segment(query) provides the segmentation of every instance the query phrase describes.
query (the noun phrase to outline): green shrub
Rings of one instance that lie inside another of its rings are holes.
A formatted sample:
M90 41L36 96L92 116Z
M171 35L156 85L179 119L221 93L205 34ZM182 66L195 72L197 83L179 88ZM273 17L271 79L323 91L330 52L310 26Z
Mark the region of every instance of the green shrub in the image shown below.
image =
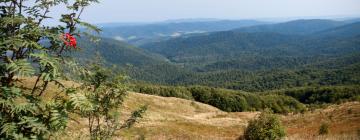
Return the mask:
M329 125L326 123L322 123L319 129L319 135L325 135L329 133Z
M98 65L87 67L73 61L79 58L67 55L80 49L77 45L76 41L80 36L85 36L90 39L88 44L96 42L98 38L92 34L101 32L97 27L82 21L80 17L84 9L92 3L97 3L98 0L19 0L0 0L0 139L25 139L37 139L41 140L46 139L53 139L67 130L69 120L73 120L77 122L83 122L84 119L75 120L77 117L70 119L70 116L76 114L88 120L89 139L111 139L117 130L128 128L134 124L142 115L146 111L146 106L140 108L132 113L129 119L122 123L118 118L120 117L119 106L123 101L127 90L122 76L115 75L107 71L109 68ZM51 9L58 6L65 12L58 13L62 16L56 19L60 21L59 25L55 26L51 26L43 22L47 19L52 18L49 14ZM62 84L63 80L76 80L81 85L75 88ZM24 76L29 77L36 77L34 82L27 82L31 87L21 84ZM53 84L58 86L59 90L53 91L49 85ZM93 56L91 61L94 61Z
M67 79L65 69L71 67L71 58L65 56L65 52L73 52L77 50L76 40L80 35L83 30L77 27L92 29L90 32L100 31L96 27L82 21L80 18L84 8L97 0L66 1L68 0L1 0L0 5L0 139L53 139L53 135L63 132L67 128L69 119L69 112L75 111L68 105L70 104L66 92L69 88L62 84L61 80ZM60 21L59 25L53 26L44 23L45 20L51 18L49 14L51 9L58 6L64 10L58 14L62 16L55 19ZM21 77L36 77L36 81L32 82L30 87L23 87L23 81ZM50 84L56 84L61 90L55 93L46 92ZM49 93L53 95L45 96ZM54 98L45 98L52 96Z
M249 124L244 133L244 138L247 140L275 140L283 138L286 134L285 130L277 116L271 113L271 112L267 110L260 114L259 118L256 119L249 122Z

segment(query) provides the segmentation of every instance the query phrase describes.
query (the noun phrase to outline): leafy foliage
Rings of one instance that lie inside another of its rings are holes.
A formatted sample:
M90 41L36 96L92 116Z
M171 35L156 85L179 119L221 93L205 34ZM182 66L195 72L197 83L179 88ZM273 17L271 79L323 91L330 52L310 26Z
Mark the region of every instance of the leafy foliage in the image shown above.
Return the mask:
M98 67L94 67L94 69L84 70L77 74L82 76L82 80L83 86L78 88L66 87L59 81L67 78L69 72L75 69L80 70L76 64L71 62L71 58L66 57L67 52L72 52L76 47L76 40L75 36L79 37L82 31L78 29L78 25L86 27L92 31L99 32L100 30L95 26L79 20L84 8L98 0L78 0L74 1L60 0L38 0L34 1L22 0L1 0L0 5L0 76L1 80L0 87L0 135L1 139L51 139L55 135L64 131L67 127L70 113L77 113L90 118L91 126L90 139L110 139L118 128L118 113L116 111L123 100L126 89L120 79L106 75L107 71ZM65 6L70 13L66 14L62 14L59 20L66 26L49 26L43 25L43 21L52 17L48 17L49 9L57 5ZM22 76L36 76L36 80L32 88L22 87L20 83ZM134 124L138 118L142 115L146 108L142 108L134 112L133 116L125 123L126 128ZM48 88L49 82L59 86L62 90L57 93L49 93L54 97L50 98L44 96L45 92ZM101 121L105 120L104 125ZM71 43L68 42L70 37Z
M1 58L0 63L1 67L0 72L1 83L0 108L1 112L0 119L1 130L0 137L7 139L48 139L55 133L63 130L67 127L68 113L68 109L66 106L66 99L59 97L52 100L45 100L42 96L47 87L49 82L54 82L58 84L57 80L61 77L62 72L59 65L62 61L61 55L64 50L71 51L63 45L58 36L68 31L74 35L76 31L74 17L80 9L74 9L74 13L68 14L60 20L69 26L49 27L41 25L43 20L47 19L49 8L61 4L65 4L70 7L76 5L83 9L85 5L79 5L78 2L71 4L64 0L48 1L35 1L26 3L26 6L24 0L5 0L1 2L0 21L0 38L1 42L0 47L0 54ZM31 91L25 89L19 86L16 82L21 81L17 78L24 76L34 76L38 76L37 80ZM49 46L46 47L40 44L41 39L49 41ZM85 0L82 2L92 2ZM40 82L43 85L39 86Z
M6 88L8 87L3 87L2 90L3 96L1 96L0 105L2 111L0 117L0 123L2 124L1 131L0 135L5 138L10 139L24 138L47 139L51 136L51 133L66 129L67 116L66 109L63 105L63 101L59 99L49 102L45 102L27 95L23 93L21 89L14 87Z
M146 110L146 105L133 112L129 119L128 119L122 124L119 119L120 111L120 106L123 102L124 98L127 94L127 88L125 85L126 77L122 76L119 74L115 73L113 69L109 69L105 67L98 63L95 63L91 65L84 68L74 69L79 72L81 80L83 84L78 88L69 92L70 103L75 110L74 112L84 118L88 119L88 125L90 137L92 139L110 139L114 136L115 132L121 129L128 128L135 124L138 119L142 118L143 114Z
M274 115L267 111L264 112L259 115L259 118L256 119L249 122L249 124L246 129L244 133L244 138L247 140L277 140L283 138L286 134L284 129L279 119Z

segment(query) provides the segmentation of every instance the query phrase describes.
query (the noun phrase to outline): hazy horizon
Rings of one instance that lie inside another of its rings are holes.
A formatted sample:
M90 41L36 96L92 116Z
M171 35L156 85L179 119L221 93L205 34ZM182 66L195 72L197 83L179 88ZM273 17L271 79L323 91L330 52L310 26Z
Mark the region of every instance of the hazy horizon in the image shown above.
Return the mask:
M253 18L240 19L242 18L236 19L237 18L232 19L228 19L222 18L224 19L218 18L204 18L200 17L196 18L184 18L168 19L149 21L121 21L101 22L95 22L95 24L110 24L114 23L133 24L138 24L157 23L161 23L166 22L164 23L170 22L168 23L177 22L187 22L196 21L194 22L201 21L218 21L227 20L231 21L244 20L266 21L273 22L283 22L297 20L309 20L313 19L336 20L347 20L356 19L360 18L360 15L333 15L329 16L318 16L298 17L287 17L259 18Z
M125 1L121 0L113 1L115 0L100 0L100 3L91 6L87 8L82 16L82 19L91 23L95 23L134 22L156 22L169 20L205 18L234 20L249 19L265 20L268 19L290 19L313 18L327 18L356 17L360 17L360 0L275 0L270 0L266 1L260 0L228 0L224 1L212 0L183 0L179 1L159 0L146 1L138 0ZM54 8L52 16L57 17L63 10L59 8Z

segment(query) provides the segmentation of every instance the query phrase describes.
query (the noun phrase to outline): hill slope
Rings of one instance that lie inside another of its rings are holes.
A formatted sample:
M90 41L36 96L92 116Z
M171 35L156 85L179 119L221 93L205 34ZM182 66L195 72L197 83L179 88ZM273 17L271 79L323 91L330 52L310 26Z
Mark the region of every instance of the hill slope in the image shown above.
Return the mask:
M235 30L231 31L215 32L207 35L203 35L173 39L156 43L150 43L139 47L155 53L161 54L172 62L183 65L188 68L200 71L236 70L247 70L251 71L258 70L267 70L276 68L280 69L291 69L305 67L329 59L345 57L348 55L352 56L360 52L360 47L358 46L360 39L360 23L355 23L329 29L309 35L293 35L268 32L260 32L248 33ZM291 23L298 23L291 27L297 29L301 25L298 20ZM313 22L317 23L317 21L305 21L308 22ZM279 28L283 25L279 24Z
M144 104L149 105L149 109L144 119L133 128L122 133L121 134L127 138L125 139L134 139L143 137L147 139L218 139L231 140L235 139L241 135L249 120L253 119L259 112L252 112L230 113L220 111L217 109L207 105L192 101L174 98L167 98L148 95L144 95L135 93L131 93L125 104L125 110L131 110ZM331 135L325 136L323 137L342 139L357 138L357 131L360 127L357 123L360 123L360 103L355 102L353 103L349 103L331 106L325 109L320 109L313 112L308 112L304 114L281 116L282 120L286 127L289 138L306 139L313 138L317 138L317 132L321 122L329 123ZM349 109L352 113L347 113Z
M131 114L130 112L145 104L149 106L144 118L139 121L133 128L123 131L117 135L117 139L139 139L143 138L152 140L167 139L217 139L232 140L238 138L243 132L249 120L253 119L260 112L238 112L230 113L221 111L218 109L208 105L189 100L181 99L170 97L161 97L130 92L123 105L121 118L126 119ZM338 105L333 105L326 108L307 112L303 114L298 114L280 115L282 121L286 128L289 139L313 139L317 138L330 139L354 139L358 138L358 131L360 128L360 102L351 102ZM63 135L58 139L81 139L87 131L85 120L78 122L70 121L69 128L67 135ZM322 122L329 124L330 134L325 136L318 136L317 131ZM56 92L60 90L57 85L51 84L45 94L47 98L52 98ZM26 87L31 87L36 78L27 78L21 83ZM77 86L75 82L63 81L61 82L67 86Z
M127 43L107 38L101 38L101 41L96 44L91 43L88 39L84 38L79 41L79 45L80 51L70 54L85 64L89 62L94 62L97 52L104 61L106 66L116 65L119 69L124 71L131 77L137 80L150 81L165 82L170 80L168 79L174 79L173 75L181 76L188 73L187 71L183 69L176 65L169 63L167 59L162 56L128 44Z
M342 23L331 21L305 20L307 21L296 21L271 25L277 27L276 30L284 26L293 29L292 34L276 33L262 29L263 32L243 32L236 30L211 33L207 35L201 35L190 37L185 37L154 43L146 44L140 47L152 52L161 54L173 63L180 65L192 71L192 75L174 79L172 83L177 83L189 85L194 84L221 87L244 90L261 90L310 85L314 84L317 85L350 84L348 83L359 84L359 79L358 79L360 62L359 56L360 52L360 36L359 23L353 23L340 26ZM300 35L296 30L311 27L307 35ZM317 27L324 24L324 31L318 31ZM251 88L243 86L250 86Z
M84 38L80 40L79 41L80 51L73 54L77 58L84 60L88 59L91 60L95 57L95 53L98 52L100 56L102 56L105 61L110 64L115 64L119 66L123 66L127 64L130 64L135 66L139 66L147 64L152 64L165 63L166 59L162 56L151 53L139 48L133 46L124 42L119 41L112 39L105 38L101 38L101 41L96 44L95 43L91 43L88 39Z
M333 28L340 26L345 25L347 22L328 20L317 19L314 19L310 20L297 20L283 23L275 24L263 25L248 27L240 28L235 31L243 32L247 32L251 33L258 32L271 32L285 34L291 34L304 35L313 33Z
M137 81L144 81L158 84L177 85L201 85L234 89L238 89L248 91L259 91L306 86L323 85L345 85L360 84L359 70L360 68L360 49L359 45L360 41L359 23L354 23L341 25L348 22L342 22L323 20L301 20L296 21L271 25L280 30L280 33L263 30L265 32L242 32L237 30L225 31L187 36L180 37L158 42L145 44L138 48L112 39L105 39L100 43L98 48L91 44L87 47L83 47L85 54L79 58L85 58L92 59L95 50L99 50L101 54L109 64L115 64L121 66L128 64L134 65L126 72ZM307 28L307 35L302 35L297 29ZM282 26L287 27L286 31L291 31L292 34L281 33ZM317 27L323 24L324 26L318 29Z
M356 36L360 35L360 22L357 22L349 24L342 26L340 26L338 27L325 30L315 33L314 34L315 36L322 37L320 36L325 37L330 38L328 37L337 38L343 38Z
M172 39L160 42L146 44L140 47L149 51L160 54L166 57L170 60L177 63L209 63L219 61L239 59L243 60L250 56L259 58L270 57L283 57L296 56L301 57L305 56L332 55L350 50L352 52L359 51L358 43L360 32L359 23L348 24L342 27L342 22L339 23L334 21L324 21L320 22L311 20L309 21L295 21L287 23L282 23L274 25L265 25L274 28L273 30L259 29L262 32L242 32L241 29L221 32L217 32L206 35L202 35ZM307 31L301 28L308 28L310 35L298 35L297 30L302 31ZM289 33L284 33L280 30L290 30ZM254 26L258 28L263 26ZM337 37L335 39L329 37ZM323 28L318 28L319 25ZM328 27L326 23L330 24Z

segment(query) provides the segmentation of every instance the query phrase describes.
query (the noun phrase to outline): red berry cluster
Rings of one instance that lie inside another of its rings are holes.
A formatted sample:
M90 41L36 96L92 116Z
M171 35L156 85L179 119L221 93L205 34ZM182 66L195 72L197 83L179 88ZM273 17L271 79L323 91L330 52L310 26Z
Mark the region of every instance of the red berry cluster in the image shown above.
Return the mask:
M68 33L64 34L64 42L66 46L76 48L77 47L77 43L76 38L72 35Z

